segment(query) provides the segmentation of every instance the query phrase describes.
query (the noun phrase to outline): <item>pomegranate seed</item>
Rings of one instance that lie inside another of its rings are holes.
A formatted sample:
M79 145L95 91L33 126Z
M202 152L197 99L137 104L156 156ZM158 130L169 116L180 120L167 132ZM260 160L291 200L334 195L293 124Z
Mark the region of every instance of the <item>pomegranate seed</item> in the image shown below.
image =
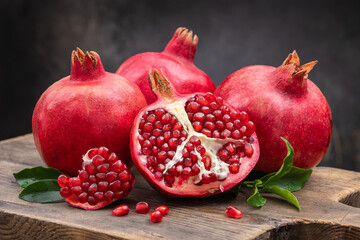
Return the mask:
M99 181L97 182L102 181L106 179L106 173L97 173L96 176L96 180Z
M73 178L69 178L68 182L68 186L71 187L79 186L81 185L81 181L80 178L76 177L71 177Z
M237 219L241 218L243 214L240 210L235 207L231 206L230 206L226 208L226 213L229 217L233 218L237 218Z
M144 125L143 130L144 132L149 133L153 131L153 124L149 122L146 122Z
M126 171L125 170L123 171L120 173L119 172L118 178L122 183L125 182L129 181L130 179L130 174Z
M155 169L157 172L163 173L163 172L165 169L165 165L161 164L158 164Z
M236 154L236 147L233 143L229 143L225 148L227 151L231 156Z
M235 163L239 163L240 158L239 157L237 154L235 155L230 157L227 161L227 163L231 164Z
M194 113L199 111L200 109L200 104L199 104L196 102L190 102L187 106L186 108L187 112L191 112Z
M71 193L68 187L62 187L60 190L60 195L64 198L66 198L70 196L71 194Z
M195 113L193 117L193 121L203 122L205 119L205 114L201 112L196 112L198 113Z
M167 132L171 131L172 127L170 124L167 124L163 126L162 130L163 132Z
M212 114L207 114L205 118L205 121L210 122L215 122L216 120L215 116Z
M169 113L165 113L162 117L161 120L162 124L166 124L170 122L171 120L171 115Z
M171 184L175 182L175 180L174 176L173 176L169 174L164 174L164 180L169 183Z
M165 140L163 136L159 136L158 138L157 136L156 143L158 147L162 146L165 142Z
M109 184L109 189L113 192L118 192L120 191L122 186L121 187L121 182L118 180L115 181Z
M154 211L157 211L162 212L160 213L164 216L168 214L169 212L169 208L166 206L159 206L155 208Z
M227 106L223 105L220 107L221 112L224 114L228 115L230 111L230 110Z
M150 155L151 154L151 150L147 148L143 148L142 151L143 154L146 155Z
M157 109L154 111L154 115L155 114L157 118L161 118L165 113L165 110L163 109Z
M190 158L186 158L182 161L184 162L184 167L191 167L193 164L192 160Z
M229 131L233 131L235 128L233 123L231 122L227 122L225 126L225 128L229 130Z
M216 102L221 106L223 103L223 99L220 97L216 97Z
M118 158L116 154L115 153L111 153L109 157L108 158L108 163L111 165L115 163L117 160L118 162Z
M226 129L222 131L220 135L222 139L223 138L224 139L230 137L231 136L231 132L228 130Z
M136 212L139 213L143 214L148 213L150 209L150 205L147 202L141 201L137 203L136 206Z
M200 145L201 143L200 139L198 137L194 136L192 136L189 141L190 143L196 147ZM190 151L194 149L189 149Z
M68 185L68 181L69 177L63 174L61 174L58 178L58 183L61 188L64 187L66 187Z
M83 191L87 191L87 190L90 185L90 183L88 182L83 182L81 186L82 190Z
M101 173L107 173L110 166L108 163L107 163L100 165L97 167L97 171Z
M211 137L212 136L212 132L211 131L207 129L204 129L200 132L203 134L208 137Z
M230 121L231 121L231 119L230 115L226 114L224 114L222 119L224 119L222 120L226 123Z
M209 129L207 130L214 131L216 127L216 126L213 122L205 122L204 124L204 128Z
M212 137L215 138L220 138L220 132L217 130L216 129L213 133Z
M98 183L98 190L102 192L106 192L109 185L109 183L104 181L102 181Z
M98 154L98 149L96 148L92 148L94 149L90 149L88 152L88 158L91 159L96 155Z
M156 119L157 121L157 116L156 118L155 114L150 114L147 118L147 122L154 123L155 123Z
M210 109L213 110L218 110L219 108L218 104L215 102L211 102L209 105Z
M211 167L211 158L209 156L205 155L202 157L202 161L204 164L205 169L209 171Z
M239 164L235 163L234 163L230 165L229 168L229 172L233 174L235 174L239 172L239 168L240 168Z
M183 172L182 170L182 175L185 176L190 176L192 169L189 167L184 167Z
M245 135L250 136L255 132L255 125L252 121L248 121L245 125L247 130L247 134Z
M235 111L230 111L230 114L229 114L233 120L238 120L240 116L239 112Z
M176 130L181 131L183 128L181 123L180 122L176 122L174 126L173 125L173 130Z
M195 131L200 132L201 132L201 131L203 128L200 122L196 121L192 123L192 125Z
M201 109L201 112L205 114L207 114L211 113L211 111L209 107L205 106L204 105Z
M91 162L86 162L85 165L85 171L89 173L87 174L92 174L96 172L96 168L94 164Z
M196 151L199 152L199 153L202 157L206 152L206 149L201 145L200 145L196 147Z
M216 121L215 123L216 127L218 130L222 130L224 127L225 126L223 122L221 121Z
M247 157L251 157L253 153L253 148L251 144L250 143L246 143L244 147L244 153Z
M167 154L169 159L171 159L175 156L175 152L173 151L168 151Z
M115 216L121 216L128 215L128 214L130 211L130 209L128 205L124 204L123 204L121 205L120 205L114 209L112 210L112 214Z
M87 203L88 201L89 205L92 205L93 206L97 204L98 203L94 196L88 196Z
M155 179L158 179L156 180L161 181L163 178L163 174L160 172L155 172L154 175Z
M178 140L175 138L170 138L168 143L171 150L176 150L176 149L178 145Z
M96 192L94 195L95 200L98 202L105 200L104 199L104 193L102 192Z
M172 137L174 138L178 138L181 137L181 132L178 130L174 130L172 133Z
M113 171L109 172L106 174L106 181L110 183L116 180L117 178L117 173Z
M102 157L106 159L108 158L110 154L109 149L103 146L98 148L98 152L97 154L102 156Z
M200 168L198 164L197 163L192 166L192 170L191 175L194 176L199 174L200 172Z
M195 98L196 98L196 102L203 106L207 106L209 103L205 98L204 96L200 95L196 95Z
M90 175L89 178L89 182L92 183L96 183L97 181L96 177L94 175Z
M241 111L239 114L239 120L241 121L242 125L244 125L249 121L249 117L247 113L245 111Z
M104 196L107 201L111 201L114 197L114 193L112 191L108 191L104 193L106 194Z
M202 180L201 181L205 184L209 184L211 181L211 177L208 175L204 175L203 173L202 178Z
M231 133L231 137L235 139L240 139L241 138L241 134L239 130L235 129L237 130L235 130Z
M88 196L86 192L84 192L82 193L77 196L78 201L81 203L85 203L87 200Z
M163 221L162 220L163 216L161 212L159 211L153 211L149 213L151 222L155 223Z
M226 149L223 149L219 150L218 154L219 158L223 161L225 161L229 158L229 154L227 150Z

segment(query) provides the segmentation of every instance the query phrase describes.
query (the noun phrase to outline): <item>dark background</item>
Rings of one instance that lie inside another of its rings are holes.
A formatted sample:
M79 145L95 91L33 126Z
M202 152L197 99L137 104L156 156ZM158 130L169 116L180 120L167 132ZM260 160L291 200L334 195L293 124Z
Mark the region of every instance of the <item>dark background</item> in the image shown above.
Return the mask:
M31 121L32 111L40 95L51 84L70 73L70 52L78 46L83 50L93 50L100 53L105 69L110 72L115 72L121 63L134 54L146 51L162 51L178 26L184 26L193 30L199 36L199 43L195 61L196 65L207 73L217 85L227 76L238 69L248 65L258 64L279 66L291 50L296 49L303 64L313 60L320 61L308 77L320 88L327 99L332 110L334 129L331 145L321 165L331 166L360 171L360 110L359 106L360 50L360 1L195 1L115 1L110 0L100 1L89 0L79 1L54 1L2 0L0 4L1 55L0 60L0 107L1 111L0 124L0 140L31 132Z

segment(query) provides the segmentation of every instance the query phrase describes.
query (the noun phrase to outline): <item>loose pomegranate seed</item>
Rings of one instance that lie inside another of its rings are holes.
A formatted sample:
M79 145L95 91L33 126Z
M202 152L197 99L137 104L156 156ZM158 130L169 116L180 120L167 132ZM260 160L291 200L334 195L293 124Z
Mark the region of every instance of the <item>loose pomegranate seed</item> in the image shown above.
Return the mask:
M163 217L163 214L159 211L153 211L149 213L150 218L151 222L156 223L161 222Z
M157 211L162 212L160 213L164 216L168 214L169 212L169 208L166 206L159 206L155 208L154 211Z
M128 214L130 211L130 209L128 205L124 204L123 204L121 205L120 205L114 209L113 208L112 214L115 216L121 216L128 215Z
M136 205L136 212L139 213L144 214L149 212L150 208L150 206L147 202L141 201L142 202L138 202Z
M243 214L240 210L235 207L231 206L230 206L226 208L226 213L229 217L233 218L237 218L237 219L241 218Z

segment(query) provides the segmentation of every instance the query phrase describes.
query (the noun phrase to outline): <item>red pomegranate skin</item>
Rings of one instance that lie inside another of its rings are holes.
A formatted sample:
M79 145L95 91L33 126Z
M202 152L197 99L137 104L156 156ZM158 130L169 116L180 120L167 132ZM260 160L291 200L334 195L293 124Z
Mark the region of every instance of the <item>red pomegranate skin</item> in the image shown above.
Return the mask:
M199 38L186 28L181 27L177 29L173 37L162 52L146 52L135 55L126 60L118 69L115 73L124 77L137 84L140 88L149 104L155 102L156 98L147 79L147 76L150 69L156 68L163 72L170 79L173 86L177 89L179 93L184 94L198 92L214 92L216 87L208 75L194 65L194 58Z
M287 139L294 148L294 166L309 169L317 165L323 158L328 148L332 132L332 118L330 108L325 98L319 88L311 81L306 77L310 71L317 62L315 61L299 67L299 58L294 50L280 67L257 65L245 67L235 72L225 79L219 86L214 94L222 97L231 104L241 111L246 111L256 126L256 131L260 145L260 157L255 169L265 172L275 172L280 168L287 151L280 137Z
M42 94L35 107L32 119L32 128L36 147L45 163L50 167L56 168L69 175L76 176L81 167L83 154L90 148L101 146L107 146L111 149L125 162L130 162L129 139L130 130L134 119L139 110L148 104L137 86L123 77L105 71L98 54L94 52L83 53L79 50L73 52L71 60L71 75L63 78L52 85Z

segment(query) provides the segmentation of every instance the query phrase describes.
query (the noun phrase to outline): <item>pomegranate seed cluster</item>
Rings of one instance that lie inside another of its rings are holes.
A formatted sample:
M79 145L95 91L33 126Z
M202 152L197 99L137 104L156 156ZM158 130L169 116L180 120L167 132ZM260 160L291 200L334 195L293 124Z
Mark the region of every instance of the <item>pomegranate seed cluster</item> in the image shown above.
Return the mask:
M224 180L228 173L235 174L239 172L241 163L241 158L246 157L251 157L253 153L253 140L251 136L255 131L255 125L249 119L247 113L231 110L227 105L223 103L222 98L214 96L211 92L204 94L198 94L188 100L183 107L184 117L180 112L178 116L175 110L173 114L163 108L159 108L151 111L146 111L140 119L138 131L139 133L138 138L141 154L146 158L146 166L158 181L164 181L166 186L172 187L176 180L178 184L186 183L191 177L196 185L207 184L220 180ZM214 172L214 169L224 168L226 165L227 172L220 174ZM212 143L218 147L216 152L210 150ZM223 164L213 165L220 160Z
M71 201L70 204L74 204L78 203L83 204L88 204L91 206L97 206L101 207L126 196L132 189L134 181L134 176L130 171L129 167L119 160L115 153L111 153L108 149L104 147L94 148L88 151L84 157L83 168L79 173L77 177L69 177L63 174L59 176L58 181L60 188L61 186L60 192L61 196ZM76 206L82 207L80 204Z
M208 137L226 139L224 138L242 139L247 140L255 131L255 124L249 120L248 114L244 111L240 112L232 110L224 104L221 97L217 97L209 92L204 95L199 94L188 100L185 107L189 118L195 131L202 133Z

